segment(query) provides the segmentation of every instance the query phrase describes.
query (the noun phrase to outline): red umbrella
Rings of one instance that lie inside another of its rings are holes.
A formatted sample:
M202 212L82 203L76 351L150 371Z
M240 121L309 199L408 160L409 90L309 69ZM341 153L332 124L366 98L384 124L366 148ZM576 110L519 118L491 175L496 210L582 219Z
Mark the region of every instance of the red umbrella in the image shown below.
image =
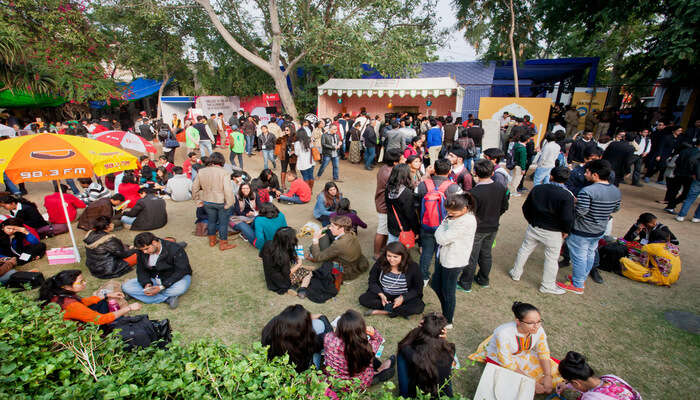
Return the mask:
M143 138L133 133L125 131L110 130L94 134L93 137L97 140L118 147L143 153L156 153L156 150L154 146Z

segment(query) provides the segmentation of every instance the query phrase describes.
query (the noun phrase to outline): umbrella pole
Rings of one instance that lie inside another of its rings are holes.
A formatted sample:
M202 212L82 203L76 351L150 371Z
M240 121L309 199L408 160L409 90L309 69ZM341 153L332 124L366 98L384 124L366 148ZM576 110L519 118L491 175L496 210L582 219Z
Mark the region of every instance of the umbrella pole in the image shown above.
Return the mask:
M62 190L60 181L58 181L58 185L59 193L61 198L61 202L69 232L72 242L73 246L74 254L76 258L76 262L80 262L81 258L79 253L72 228L71 222L68 214Z

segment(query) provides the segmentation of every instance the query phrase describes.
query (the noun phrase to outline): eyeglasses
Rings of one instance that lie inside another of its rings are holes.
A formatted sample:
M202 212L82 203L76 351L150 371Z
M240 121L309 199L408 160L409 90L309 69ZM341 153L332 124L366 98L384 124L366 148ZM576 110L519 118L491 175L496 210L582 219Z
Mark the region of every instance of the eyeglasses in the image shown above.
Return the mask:
M544 322L544 320L542 320L534 322L528 322L520 320L520 322L529 326L533 326L542 325Z

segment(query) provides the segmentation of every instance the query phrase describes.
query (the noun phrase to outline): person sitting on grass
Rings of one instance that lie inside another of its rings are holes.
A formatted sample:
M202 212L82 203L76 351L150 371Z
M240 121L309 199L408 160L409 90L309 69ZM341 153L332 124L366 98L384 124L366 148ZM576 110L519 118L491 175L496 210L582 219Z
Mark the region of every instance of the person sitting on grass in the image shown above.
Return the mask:
M630 249L631 256L620 258L620 263L622 267L622 275L636 281L653 283L662 286L669 286L678 280L681 270L681 260L679 254L679 248L675 245L671 243L671 233L667 230L659 229L651 231L648 237L649 242L641 247L641 251L634 249Z
M183 173L183 168L179 166L175 166L173 169L174 176L170 179L168 179L164 189L165 193L169 195L172 200L178 202L186 201L192 199L192 181Z
M655 231L660 230L667 231L670 236L670 242L675 245L679 245L679 241L666 225L660 223L655 215L646 211L640 215L635 223L630 228L624 236L624 240L631 242L639 242L642 246L649 243L651 234Z
M137 260L137 251L132 249L128 249L119 238L113 235L114 225L109 217L105 216L99 216L93 225L93 230L88 233L84 240L85 244L86 256L85 263L93 276L102 279L109 279L122 276L131 271Z
M410 331L398 344L397 371L399 394L406 398L415 398L419 389L435 398L442 397L452 397L453 395L450 379L456 351L455 344L447 341L447 331L446 327L448 323L444 316L436 313L431 313L424 316L419 326Z
M358 226L364 229L367 229L367 224L358 216L356 211L350 208L350 200L347 198L341 198L338 202L338 206L336 210L330 215L330 219L336 216L340 216L344 215L350 218L352 222L354 232L357 233Z
M359 313L353 310L347 310L338 320L336 331L327 333L324 338L324 348L326 373L338 379L349 380L356 378L360 379L360 388L365 389L372 384L390 379L393 375L395 370L395 355L383 362L376 358L375 354L384 340L377 330L370 326L366 326L365 321Z
M314 262L323 262L325 261L338 262L342 268L343 276L343 280L353 280L369 268L369 264L362 251L357 235L352 230L352 223L349 217L345 216L337 216L332 219L328 229L333 237L333 241L328 247L321 249L319 240L327 234L323 230L319 230L312 239L311 254Z
M192 271L187 254L180 244L167 240L159 238L149 232L141 232L134 239L134 246L138 251L136 271L138 278L131 279L122 284L123 292L137 300L149 304L166 302L172 310L178 306L179 297L185 293L191 284Z
M287 226L286 218L283 213L280 212L278 208L271 203L263 203L260 207L258 214L255 218L254 222L255 240L251 244L260 250L268 240L272 240L277 230Z
M40 241L38 233L32 228L23 224L21 220L17 218L9 218L0 223L0 257L17 257L17 265L21 266L32 261L42 258L46 252L46 244Z
M411 258L405 246L399 242L393 242L388 244L370 271L369 276L368 291L359 297L359 303L370 310L365 311L365 316L376 315L387 315L391 317L402 316L407 318L411 315L420 314L423 310L425 305L422 299L423 295L423 283L422 276L419 266Z
M129 172L125 172L121 182L117 188L118 193L123 195L126 201L128 202L125 208L132 208L138 201L141 197L139 196L138 192L141 187L137 182L137 179L133 173Z
M279 202L286 202L289 204L304 204L309 202L311 198L311 190L308 184L300 178L297 178L296 172L290 171L286 174L290 187L288 191L282 195L279 191L275 191L275 196Z
M566 383L562 383L557 386L557 394L565 390L573 390L579 393L578 400L642 400L642 396L624 380L612 374L600 376L596 376L594 371L587 362L585 357L581 354L573 351L569 351L564 359L559 363L558 370L562 377Z
M104 198L108 198L111 196L111 192L104 186L98 181L93 182L91 178L77 178L78 182L81 187L85 190L77 197L86 204L89 204L100 199Z
M47 212L50 226L50 236L68 232L68 228L67 224L76 220L77 216L77 209L82 209L86 208L86 204L75 196L66 192L69 186L60 183L63 193L59 193L58 186L54 193L44 197L44 206ZM66 222L66 212L70 220ZM64 203L65 205L65 213L64 210Z
M296 372L300 373L308 369L313 364L318 369L322 368L321 355L325 334L332 331L332 326L325 315L312 314L301 305L297 304L288 306L278 315L268 322L262 330L261 340L262 346L269 346L267 354L268 361L288 354L290 363L295 366Z
M160 228L167 224L167 216L166 204L164 200L157 197L154 193L154 189L140 188L138 191L140 198L132 208L124 213L121 220L124 225L132 230L152 230Z
M118 222L119 226L121 226L119 211L115 211L115 207L121 208L122 204L125 202L125 198L121 193L117 193L109 198L103 198L90 203L80 216L78 224L78 228L85 230L91 230L97 218L104 215L114 222Z
M124 298L123 293L117 292L109 293L104 296L93 296L82 298L77 294L85 289L87 284L80 270L63 270L45 281L39 290L39 300L43 302L42 306L52 303L58 304L64 312L63 319L77 321L99 325L109 324L132 311L137 311L141 309L140 303L134 303L114 311L109 311L108 299L120 300Z
M324 227L330 224L330 215L337 209L340 199L343 199L342 194L336 184L337 183L331 181L326 183L322 192L317 196L317 200L313 210L314 217L321 222Z
M558 383L562 381L557 370L557 361L551 358L546 335L542 327L542 318L538 309L533 305L516 301L511 305L515 320L501 325L495 329L492 335L479 345L477 352L469 356L470 360L492 363L519 373L535 380L535 394L551 393Z
M48 236L52 229L51 225L47 222L39 211L37 205L25 199L20 199L10 195L5 195L0 197L0 206L10 213L12 217L20 219L22 223L36 230L38 234L38 238L44 238Z
M253 192L250 183L242 182L239 187L234 200L233 205L230 210L231 214L229 225L236 231L240 232L244 239L250 243L255 242L255 232L252 226L254 219L257 214L256 210L257 206L255 193Z
M302 264L303 258L298 256L296 249L298 242L295 229L289 227L278 228L272 240L267 241L258 254L262 260L266 284L268 289L281 295L287 293L295 295L300 291L308 286L311 280L313 267L307 267Z

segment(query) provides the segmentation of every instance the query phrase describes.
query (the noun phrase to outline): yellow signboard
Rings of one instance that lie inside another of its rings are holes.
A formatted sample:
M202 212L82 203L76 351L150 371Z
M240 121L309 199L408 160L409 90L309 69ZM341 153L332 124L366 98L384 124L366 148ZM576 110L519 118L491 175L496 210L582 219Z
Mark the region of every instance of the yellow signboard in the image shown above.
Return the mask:
M494 97L480 97L479 118L483 120L488 119L499 121L503 113L506 112L520 118L529 115L536 128L537 134L535 143L539 144L543 136L547 130L549 113L552 103L551 98L532 98Z
M608 88L576 88L573 94L571 104L576 109L580 116L579 121L578 130L582 130L585 129L585 118L587 114L593 110L603 111L607 96Z

